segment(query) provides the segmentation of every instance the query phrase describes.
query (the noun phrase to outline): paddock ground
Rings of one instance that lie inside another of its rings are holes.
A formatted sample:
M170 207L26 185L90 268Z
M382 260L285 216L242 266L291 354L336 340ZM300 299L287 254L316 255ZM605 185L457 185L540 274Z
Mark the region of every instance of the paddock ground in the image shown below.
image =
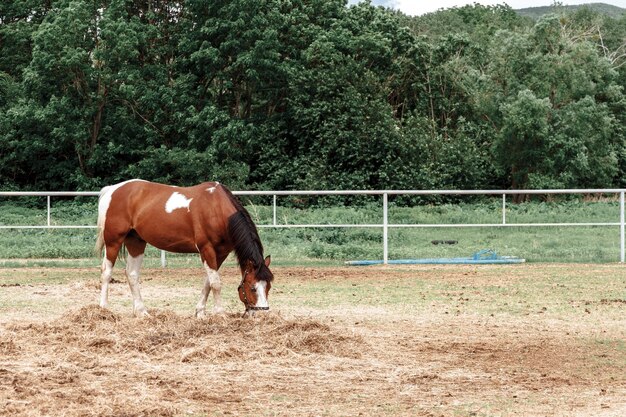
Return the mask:
M97 306L99 291L98 268L0 268L0 415L39 416L557 416L626 416L626 268L618 264L526 264L497 266L409 265L362 267L273 267L276 279L269 297L273 312L250 319L241 318L241 305L235 294L240 277L232 264L222 270L225 314L197 321L192 315L202 281L202 269L147 269L143 271L143 295L152 317L141 319L132 318L129 288L119 269L110 293L111 308L104 310Z

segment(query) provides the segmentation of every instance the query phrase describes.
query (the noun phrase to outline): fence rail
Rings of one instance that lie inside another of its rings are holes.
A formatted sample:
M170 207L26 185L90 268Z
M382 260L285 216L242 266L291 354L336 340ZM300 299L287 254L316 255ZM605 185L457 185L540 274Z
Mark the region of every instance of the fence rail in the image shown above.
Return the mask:
M233 194L241 196L272 196L272 224L256 224L260 228L383 228L383 262L388 264L388 232L390 228L467 228L490 227L579 227L584 226L615 227L620 226L620 262L624 263L626 255L625 222L625 197L626 189L557 189L553 190L342 190L316 190L274 191L233 191ZM389 196L410 195L414 196L437 195L502 195L502 221L498 223L475 224L471 223L461 224L393 224L388 221ZM619 196L620 208L620 218L614 222L548 223L511 223L507 221L506 212L506 196L517 195L554 195L557 194L610 194ZM277 220L277 197L282 196L295 196L297 195L327 196L350 195L367 195L382 196L382 206L383 212L381 223L377 224L279 224ZM80 196L93 197L98 196L99 192L45 191L28 191L24 192L8 191L0 192L0 197L21 197L25 196L46 197L47 203L47 221L45 225L0 225L0 229L85 229L96 228L96 225L53 225L51 219L51 197L76 197ZM165 266L165 252L161 251L161 264Z

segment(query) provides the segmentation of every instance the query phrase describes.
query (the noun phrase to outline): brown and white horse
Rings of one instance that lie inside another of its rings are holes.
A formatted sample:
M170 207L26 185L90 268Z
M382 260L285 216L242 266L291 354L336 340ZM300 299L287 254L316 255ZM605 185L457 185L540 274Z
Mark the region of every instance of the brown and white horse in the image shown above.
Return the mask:
M100 307L106 307L108 303L108 289L114 264L124 245L127 251L126 273L133 299L133 313L139 316L148 315L140 293L140 270L147 243L163 250L180 253L199 253L207 274L200 298L196 306L196 317L204 317L208 295L213 290L214 311L219 313L224 311L221 304L221 282L218 270L230 252L234 250L243 276L237 292L248 313L257 310L269 310L268 295L273 277L269 267L270 257L263 258L263 248L256 228L249 214L236 197L224 186L217 182L209 182L190 187L177 187L140 180L131 180L102 188L100 192L98 214L98 234L96 249L100 254L104 248L101 278L101 288Z

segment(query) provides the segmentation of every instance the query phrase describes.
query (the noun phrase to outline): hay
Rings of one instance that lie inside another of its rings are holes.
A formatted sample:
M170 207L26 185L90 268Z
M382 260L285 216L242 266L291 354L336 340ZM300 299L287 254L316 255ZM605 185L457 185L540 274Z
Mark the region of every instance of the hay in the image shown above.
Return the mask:
M324 354L342 357L358 358L364 341L360 336L343 334L327 325L308 318L285 319L278 314L268 313L251 318L242 318L239 314L216 315L200 320L165 310L151 310L148 318L125 317L93 304L68 313L50 324L27 325L22 330L30 331L33 335L40 334L57 335L57 340L79 349L102 351L127 352L140 352L148 354L179 354L183 362L207 359L213 361L251 358L262 352L270 356L279 356L294 352L301 354Z
M59 414L89 416L167 416L180 415L185 403L242 402L242 397L217 393L176 372L176 363L183 367L203 367L232 375L247 375L241 382L245 388L247 378L255 375L255 370L282 357L306 363L321 355L342 358L357 358L364 347L362 336L347 334L310 318L288 320L277 314L258 315L253 318L243 318L238 314L215 315L200 320L190 316L182 316L168 310L150 310L150 317L143 318L121 315L95 305L88 305L47 323L12 324L6 327L7 331L0 343L0 352L7 361L0 365L0 399L4 398L2 415L54 415ZM159 372L160 367L168 368L168 373ZM73 411L65 413L69 403ZM135 400L144 397L145 401Z
M0 354L4 355L8 355L19 351L19 346L14 342L13 338L11 338L4 340L0 340Z
M121 316L107 309L102 308L96 305L88 305L77 310L68 312L61 318L60 322L68 322L76 324L85 325L91 328L95 325L93 324L101 321L118 322L121 320Z
M198 320L181 310L150 310L150 318L133 318L127 306L111 312L94 305L67 310L67 305L80 306L97 295L96 286L65 284L3 289L6 299L15 301L15 307L7 307L0 330L0 416L124 416L369 415L410 416L468 414L562 415L572 411L582 415L626 415L624 370L622 301L618 292L623 279L603 280L613 291L595 285L561 309L558 303L547 304L549 310L529 316L509 313L501 304L518 306L514 291L498 292L498 310L489 316L484 310L494 308L483 289L496 283L503 288L530 272L544 289L545 269L517 271L513 276L487 269L468 275L465 268L447 272L442 269L377 269L375 274L325 268L285 270L295 283L285 283L286 289L276 290L276 305L284 306L284 314L265 314L248 320L233 314ZM288 285L307 283L319 278L343 291L347 279L359 284L342 299L324 291L306 291L307 297L320 297L303 307L303 292L289 290ZM400 294L414 294L413 274L458 287L451 290L438 285L420 295L419 307L396 305L393 288ZM182 286L170 284L154 287L151 305L165 305ZM388 298L384 303L369 297L372 287ZM235 269L224 281L236 286L240 279ZM191 280L196 270L177 274L177 279ZM463 314L447 314L455 303ZM583 309L590 308L603 314L587 314ZM589 277L604 273L590 268ZM330 300L321 307L315 307L320 299ZM311 315L297 318L293 312ZM186 294L197 298L195 289Z
M270 313L244 319L238 314L215 315L199 320L189 316L181 316L169 310L151 310L149 317L139 319L121 315L95 305L90 305L70 312L50 323L46 323L8 326L14 331L26 335L35 344L39 343L38 339L46 339L46 344L54 343L84 351L109 351L117 353L138 352L154 355L178 355L184 362L207 359L214 361L253 358L262 353L271 356L278 356L295 353L303 355L320 354L355 358L359 357L364 343L360 336L352 334L343 334L327 325L308 318L285 319L278 314ZM10 339L0 343L0 351L9 354L18 350L14 342Z

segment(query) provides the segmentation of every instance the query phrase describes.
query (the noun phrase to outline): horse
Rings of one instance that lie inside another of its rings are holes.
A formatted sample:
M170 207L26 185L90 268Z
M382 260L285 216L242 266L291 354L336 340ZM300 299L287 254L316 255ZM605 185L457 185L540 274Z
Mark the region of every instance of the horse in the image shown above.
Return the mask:
M241 272L241 281L238 287L238 294L245 307L245 316L260 310L269 310L268 297L273 278L270 268L271 256L263 257L263 248L257 229L248 212L228 188L218 182L207 182L189 187L178 187L135 179L102 188L99 194L96 251L102 256L100 306L106 308L108 304L108 289L116 259L126 256L126 274L133 299L133 312L135 316L149 316L140 293L140 271L147 243L166 251L181 253L199 253L207 275L195 311L195 316L201 318L206 316L206 305L209 293L213 291L214 303L214 313L224 313L221 298L221 282L218 270L229 254L234 250Z

